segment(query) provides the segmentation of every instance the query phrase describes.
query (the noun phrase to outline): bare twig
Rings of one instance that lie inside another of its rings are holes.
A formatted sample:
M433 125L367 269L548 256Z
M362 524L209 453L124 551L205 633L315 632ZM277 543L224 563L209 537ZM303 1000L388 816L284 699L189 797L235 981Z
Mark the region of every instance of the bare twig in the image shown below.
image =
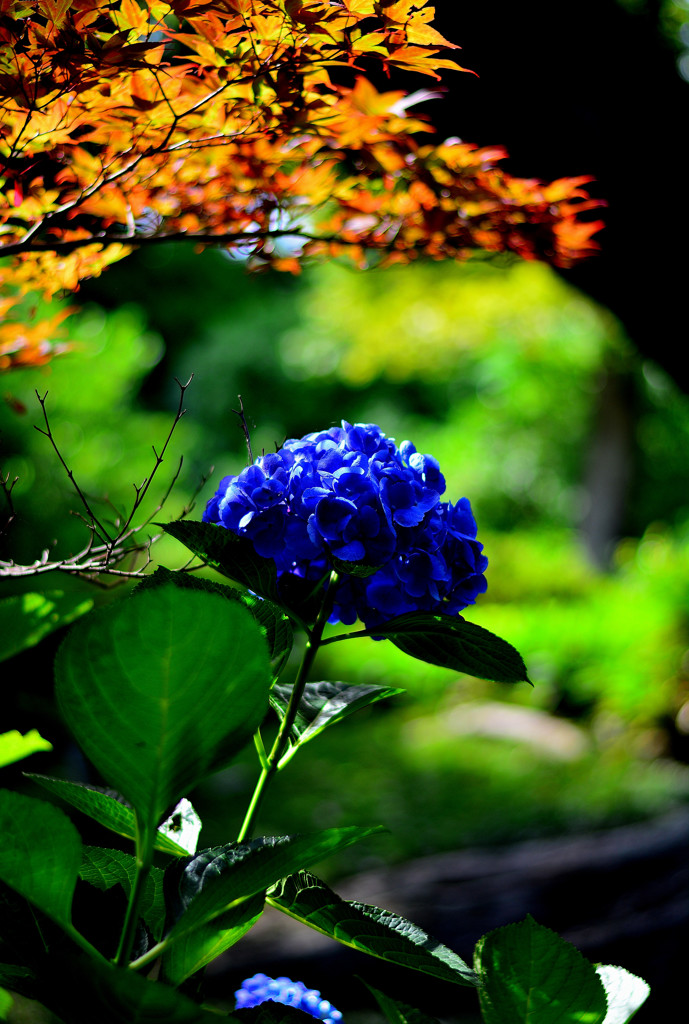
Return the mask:
M251 443L250 432L246 417L241 395L238 395L239 405L240 406L239 410L232 410L233 413L238 416L244 435L246 443L248 455L248 465L252 465L254 460Z
M196 504L196 500L201 491L214 472L214 466L211 466L207 472L202 475L190 498L189 502L185 505L177 519L177 521L184 519L191 513Z
M152 560L150 549L161 533L140 540L137 536L163 508L179 478L183 463L182 457L157 508L142 523L134 524L135 517L167 452L175 428L186 411L183 406L185 393L191 382L193 374L185 384L176 379L180 392L179 402L171 426L159 452L153 447L155 460L152 470L140 485L134 485L135 496L128 511L121 515L111 501L107 503L116 515L109 531L93 510L94 499L90 499L79 486L58 447L51 429L45 404L47 393L37 397L43 412L45 428L36 427L49 440L85 511L73 513L84 522L90 533L87 543L78 553L61 559L50 557L50 549L44 550L39 558L29 565L16 564L14 560L0 561L0 577L20 578L41 575L51 571L80 576L99 586L107 586L101 577L107 576L122 579L143 577ZM0 482L9 510L8 526L15 515L11 492L17 479L9 483L9 476L0 475ZM191 512L196 497L210 475L205 476L178 518L182 519ZM127 559L134 559L145 554L144 564L136 568L122 568ZM190 572L193 567L188 562L183 569Z
M12 490L17 483L19 478L15 476L10 483L10 477L9 472L5 476L0 472L0 485L5 496L8 510L6 521L0 529L0 536L7 532L16 515L12 497Z
M76 481L72 472L67 465L55 441L50 425L46 407L47 390L41 398L41 394L36 390L36 395L42 410L45 424L45 429L35 426L36 430L48 438L73 487L84 507L88 516L87 524L104 544L111 542L111 538L91 508L87 500Z
M192 373L184 385L176 377L175 380L180 390L178 406L173 422L159 455L154 445L152 447L153 453L156 459L155 464L149 476L144 480L140 486L134 485L136 496L129 514L123 525L121 533L128 530L134 517L145 497L156 473L163 461L170 441L177 425L186 412L183 406L185 393L194 378ZM174 485L181 469L181 461L168 491L168 495ZM147 524L147 521L142 526Z

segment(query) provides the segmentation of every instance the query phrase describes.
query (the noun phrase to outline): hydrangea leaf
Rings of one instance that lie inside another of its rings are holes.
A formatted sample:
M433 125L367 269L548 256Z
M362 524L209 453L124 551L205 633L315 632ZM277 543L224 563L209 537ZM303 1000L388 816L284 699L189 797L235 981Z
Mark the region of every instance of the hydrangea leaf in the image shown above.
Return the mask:
M14 1000L11 994L4 988L0 987L0 1020L7 1020L13 1004Z
M71 905L81 860L81 839L76 829L67 816L56 807L43 801L3 789L0 793L0 834L3 838L0 847L0 879L64 927L71 928Z
M164 984L152 981L127 968L118 968L102 960L90 960L86 969L82 957L54 954L50 959L50 970L46 972L46 1003L60 1018L75 1024L156 1024L218 1024L218 1015L205 1009L179 992ZM224 1017L229 1022L233 1017Z
M513 646L487 630L458 616L412 612L397 617L381 625L366 631L368 635L390 639L402 651L422 661L481 678L510 683L524 681L529 682L526 667L521 656Z
M36 752L53 750L52 744L41 736L36 729L32 729L24 735L15 730L0 734L0 767L16 762Z
M153 573L142 580L135 589L137 591L168 583L184 588L215 593L227 599L240 603L248 609L262 629L268 648L274 675L279 675L291 651L293 642L293 629L289 617L272 601L241 592L231 587L182 572L175 572L161 566Z
M233 1012L233 1019L240 1024L304 1024L304 1011L288 1005L271 1001L267 1001L255 1007L238 1009Z
M314 833L274 837L261 837L242 844L234 843L202 851L182 869L178 887L178 898L181 915L166 938L169 944L216 919L233 905L264 891L303 865L308 866L356 842L382 831L380 827L365 828L347 827L329 829Z
M190 855L196 854L199 836L202 829L201 819L188 799L182 798L165 821L159 826L157 831L158 835L168 837Z
M266 712L271 678L268 654L260 629L251 615L237 604L213 594L167 585L133 594L128 599L98 610L79 622L69 634L56 659L56 695L61 712L84 751L108 783L125 797L151 833L166 810L203 778L229 763L249 740Z
M438 1024L437 1019L421 1011L395 999L387 995L369 983L365 981L366 986L375 998L382 1012L390 1024Z
M333 569L343 575L354 576L360 578L366 578L376 573L382 567L379 565L372 565L366 562L347 561L333 557L332 561Z
M261 596L279 604L280 600L277 588L277 571L273 560L259 556L249 540L214 524L192 521L179 521L161 525L165 532L177 539L208 565L226 577L247 587Z
M134 814L130 807L105 793L85 785L36 774L26 774L44 788L63 799L72 806L105 827L118 834L134 841L136 828ZM157 830L154 845L155 850L179 857L187 857L189 852L164 833Z
M596 971L604 987L607 1000L607 1013L604 1020L604 1024L626 1024L650 995L650 987L644 980L620 967L609 965L597 965Z
M47 591L43 593L31 592L7 597L0 601L0 661L10 658L19 652L37 644L49 633L73 621L93 608L93 600L82 595L66 594L60 591Z
M213 569L231 580L244 586L267 602L281 614L283 609L297 613L303 621L313 621L319 612L321 601L314 593L319 584L289 575L282 577L279 587L275 560L258 555L251 540L211 523L191 521L160 524L165 531L176 538Z
M412 969L455 984L476 985L477 979L473 970L455 953L429 936L425 931L400 916L376 907L342 899L308 871L301 870L296 874L282 879L267 894L267 902L295 919L348 946L386 961Z
M524 921L497 929L482 937L476 945L474 965L480 980L479 999L485 1024L603 1024L607 1011L605 989L594 968L575 947L547 928L537 924L529 915Z
M299 703L296 719L292 731L300 745L317 736L326 728L339 722L361 708L372 704L380 700L405 692L403 689L369 684L354 685L338 681L322 681L306 684L303 695ZM271 691L270 700L281 719L284 717L292 692L292 687L276 685Z
M104 891L118 884L122 887L128 898L136 877L136 861L133 856L122 851L91 846L84 846L82 851L83 859L78 875L85 881L97 888ZM152 867L146 879L138 908L139 915L147 925L156 941L160 938L164 923L166 910L163 892L163 869Z
M178 938L163 955L162 966L162 977L165 982L174 985L178 985L205 966L238 941L250 930L262 914L264 906L264 898L262 893L251 897L219 915L207 924Z

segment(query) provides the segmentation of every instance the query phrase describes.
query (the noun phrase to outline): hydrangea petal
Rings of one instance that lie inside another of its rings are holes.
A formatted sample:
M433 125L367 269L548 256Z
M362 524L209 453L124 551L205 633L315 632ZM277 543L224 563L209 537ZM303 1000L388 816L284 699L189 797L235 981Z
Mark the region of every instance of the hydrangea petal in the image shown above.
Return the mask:
M279 583L287 575L315 581L325 578L335 558L340 572L330 621L351 625L358 619L370 628L406 611L457 614L487 588L484 573L488 563L476 538L477 528L469 500L464 497L455 503L440 501L447 485L436 458L418 452L409 440L398 446L376 424L343 423L287 442L277 452L262 456L236 476L224 477L216 494L209 501L202 518L250 539L259 555L275 559ZM342 564L347 562L381 568L367 577L343 574Z

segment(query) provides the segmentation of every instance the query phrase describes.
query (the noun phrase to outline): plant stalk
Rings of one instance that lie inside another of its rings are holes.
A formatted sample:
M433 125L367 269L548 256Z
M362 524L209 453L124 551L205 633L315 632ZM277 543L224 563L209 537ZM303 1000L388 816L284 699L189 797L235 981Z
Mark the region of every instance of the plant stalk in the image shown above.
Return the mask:
M299 706L310 671L322 640L322 635L332 609L335 585L339 575L333 570L328 581L319 614L307 640L288 706L273 745L263 767L250 801L237 841L241 842L251 836L268 784L278 770L280 760L288 744Z
M136 872L129 898L126 913L114 962L116 966L123 966L129 962L132 952L138 920L138 910L145 884L149 875L152 864L153 845L154 838L149 821L142 825L137 813L136 818Z

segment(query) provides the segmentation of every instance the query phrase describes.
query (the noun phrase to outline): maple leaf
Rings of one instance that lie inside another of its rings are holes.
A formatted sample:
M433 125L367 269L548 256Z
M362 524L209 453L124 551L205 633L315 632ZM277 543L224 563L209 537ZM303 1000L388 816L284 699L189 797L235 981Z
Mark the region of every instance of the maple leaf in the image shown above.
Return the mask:
M599 202L588 197L585 178L565 178L549 183L511 177L499 167L505 151L456 143L422 144L418 138L431 130L425 117L407 113L412 99L399 90L379 94L361 67L401 68L437 78L440 70L466 71L441 53L458 49L431 26L435 9L423 0L162 0L143 5L134 0L0 0L0 299L6 314L0 329L0 368L40 364L60 349L59 322L21 324L22 298L35 291L47 297L78 292L79 284L138 247L178 238L222 246L248 259L248 266L296 271L309 259L347 256L357 266L403 262L418 258L465 259L478 250L509 252L566 266L591 252L600 222L586 218ZM356 69L353 85L331 81L332 67ZM286 257L278 242L289 235L291 255Z

